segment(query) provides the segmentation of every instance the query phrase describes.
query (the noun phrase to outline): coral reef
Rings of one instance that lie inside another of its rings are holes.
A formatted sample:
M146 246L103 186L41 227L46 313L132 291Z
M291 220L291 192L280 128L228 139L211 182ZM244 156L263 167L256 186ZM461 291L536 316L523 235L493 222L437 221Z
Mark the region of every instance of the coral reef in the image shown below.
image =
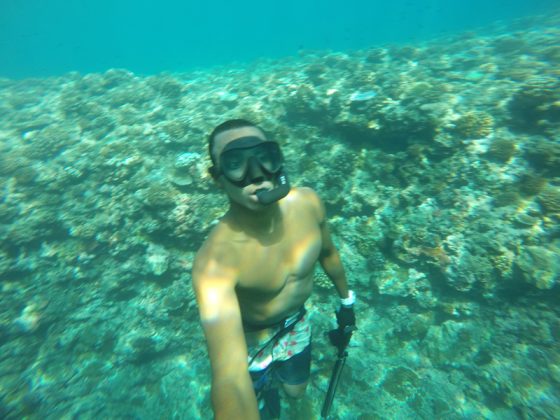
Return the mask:
M556 176L560 175L560 143L556 140L551 140L537 136L527 143L525 152L526 158L536 170L550 176Z
M461 139L475 139L485 137L492 133L493 129L494 121L492 116L485 112L476 112L470 111L458 118L455 122L454 130Z
M547 213L550 213L560 215L560 187L549 185L542 190L538 196L539 201L544 208Z
M510 206L518 204L520 198L519 194L515 191L504 191L496 194L493 201L496 207L501 207Z
M527 282L533 284L538 288L547 290L552 288L556 285L560 278L560 260L558 257L560 249L550 249L540 246L526 246L516 261L517 265Z
M514 155L516 151L515 141L508 139L497 139L493 141L488 149L487 155L491 158L496 160L500 162L508 162Z
M200 164L204 162L200 154L193 152L186 152L177 156L170 176L172 182L179 186L187 186L195 184L197 179L201 179L203 176L202 174L204 170Z
M524 194L528 196L533 196L539 194L542 190L547 184L547 178L531 173L527 173L520 178L518 186L519 190Z
M550 75L546 74L529 79L524 85L523 84L512 98L509 104L512 120L512 124L519 129L530 132L555 134L560 126L560 104L558 100L560 93L560 84L557 75Z
M394 397L400 401L404 401L414 396L420 383L420 379L413 370L411 370L405 367L398 367L388 371L385 378L381 384L382 387Z

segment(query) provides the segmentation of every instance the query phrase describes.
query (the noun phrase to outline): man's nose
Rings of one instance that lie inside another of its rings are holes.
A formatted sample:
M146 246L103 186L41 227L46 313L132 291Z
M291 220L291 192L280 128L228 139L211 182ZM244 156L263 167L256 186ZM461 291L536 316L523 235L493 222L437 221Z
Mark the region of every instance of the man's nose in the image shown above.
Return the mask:
M265 175L260 164L255 157L251 157L248 163L248 173L249 179L251 183L259 183L264 181L265 179Z

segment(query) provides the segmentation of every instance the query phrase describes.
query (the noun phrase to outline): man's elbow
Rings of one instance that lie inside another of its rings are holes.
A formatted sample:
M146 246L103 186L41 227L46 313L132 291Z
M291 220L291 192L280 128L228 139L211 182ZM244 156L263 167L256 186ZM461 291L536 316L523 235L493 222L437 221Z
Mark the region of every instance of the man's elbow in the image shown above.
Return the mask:
M332 245L331 247L323 248L319 256L319 262L322 263L327 263L334 258L337 258L338 254L337 250Z

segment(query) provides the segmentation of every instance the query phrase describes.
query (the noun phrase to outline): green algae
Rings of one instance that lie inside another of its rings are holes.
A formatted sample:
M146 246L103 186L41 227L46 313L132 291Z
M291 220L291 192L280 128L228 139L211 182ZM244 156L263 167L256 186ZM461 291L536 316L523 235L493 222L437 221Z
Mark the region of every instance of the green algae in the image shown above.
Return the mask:
M516 146L514 141L510 139L495 139L491 144L488 150L487 155L491 158L496 160L500 162L508 162L515 154L516 150Z
M381 385L383 388L395 398L401 401L404 401L414 396L418 390L418 387L420 383L420 379L414 371L404 367L398 367L389 371L388 371Z

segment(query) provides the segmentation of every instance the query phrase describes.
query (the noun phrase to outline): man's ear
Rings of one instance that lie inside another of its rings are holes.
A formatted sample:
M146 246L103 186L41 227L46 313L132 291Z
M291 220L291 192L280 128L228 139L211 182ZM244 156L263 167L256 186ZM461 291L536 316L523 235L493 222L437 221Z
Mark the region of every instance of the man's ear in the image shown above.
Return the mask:
M215 166L214 165L208 168L208 172L217 186L222 189L223 187L222 181L220 179L220 175Z

